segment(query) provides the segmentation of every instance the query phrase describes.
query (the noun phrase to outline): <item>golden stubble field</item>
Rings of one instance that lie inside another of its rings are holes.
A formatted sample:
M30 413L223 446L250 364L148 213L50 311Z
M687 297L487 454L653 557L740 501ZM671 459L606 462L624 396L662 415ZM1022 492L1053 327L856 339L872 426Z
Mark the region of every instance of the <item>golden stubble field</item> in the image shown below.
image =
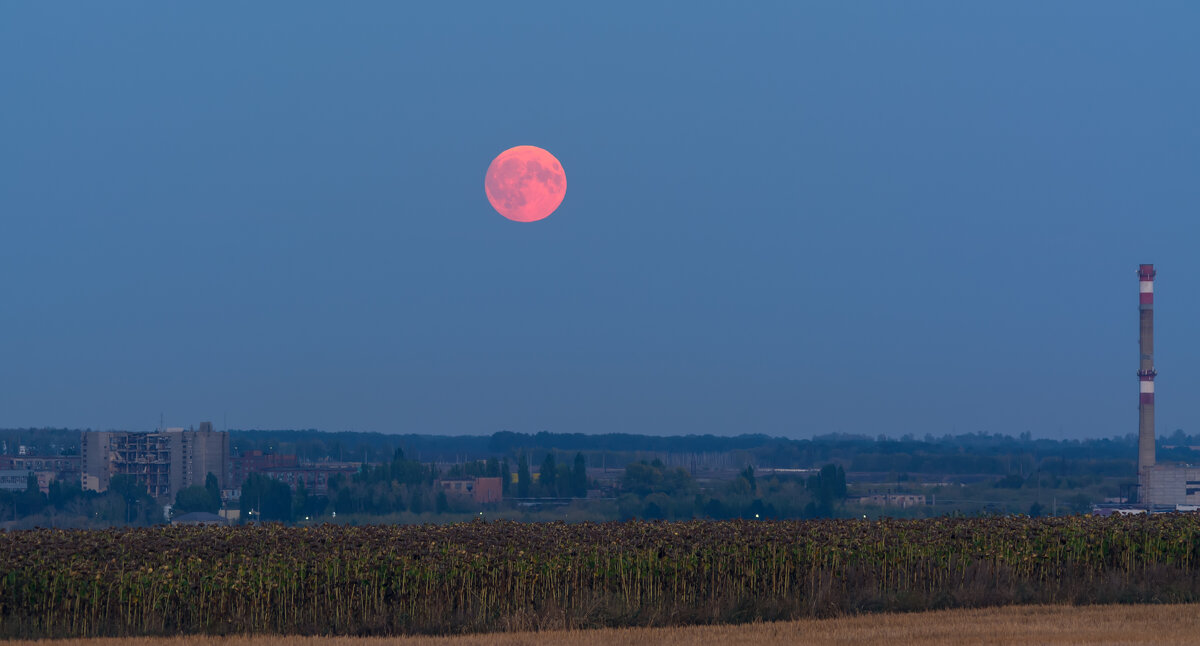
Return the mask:
M1200 644L1200 604L1186 605L1027 606L877 615L726 626L700 626L665 628L637 628L481 634L467 636L375 638L263 636L257 637L209 637L189 636L168 638L43 640L7 642L13 646L36 644L59 646L523 646L647 646L651 644L673 646L732 646L835 645L862 646L868 644L943 646L962 644L999 645L1130 645L1134 644L1189 645Z

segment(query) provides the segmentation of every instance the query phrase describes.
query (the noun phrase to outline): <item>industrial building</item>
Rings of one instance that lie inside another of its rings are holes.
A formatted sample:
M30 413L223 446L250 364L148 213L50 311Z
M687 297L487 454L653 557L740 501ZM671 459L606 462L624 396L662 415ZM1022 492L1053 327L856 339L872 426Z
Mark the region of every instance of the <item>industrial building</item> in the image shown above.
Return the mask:
M203 422L198 429L171 428L149 433L99 431L83 431L81 439L81 483L83 490L106 492L113 475L129 475L145 487L152 497L172 501L181 489L195 485L204 485L207 473L213 473L222 489L229 487L229 441L227 432L214 431L210 422Z
M275 469L291 469L300 467L298 457L294 454L279 454L267 452L260 450L251 450L242 452L231 459L231 487L240 487L249 475Z
M80 478L80 456L42 456L23 453L17 456L0 456L0 489L9 490L25 490L29 475L32 474L36 477L41 493L48 493L50 483L54 481L71 481L78 482Z
M1138 269L1139 289L1139 368L1137 373L1139 382L1138 484L1138 503L1149 510L1176 509L1182 506L1200 505L1200 467L1190 465L1156 464L1155 431L1155 381L1157 374L1154 364L1154 284L1156 272L1152 264L1141 264Z
M850 500L862 505L883 506L888 506L904 508L923 506L927 504L926 496L922 494L911 494L883 493L863 496Z
M10 491L22 491L27 489L30 475L37 473L26 469L22 470L4 469L0 471L0 490ZM39 479L39 488L42 485Z
M360 466L356 464L331 463L314 463L287 467L281 467L261 468L252 472L286 483L291 489L296 490L302 484L310 495L324 496L328 494L330 480L337 475L344 475L347 479L360 470ZM240 487L241 482L235 482L233 486Z
M471 498L476 504L483 504L496 503L502 501L502 480L498 477L467 477L465 478L442 478L435 481L435 486L439 486L446 494Z

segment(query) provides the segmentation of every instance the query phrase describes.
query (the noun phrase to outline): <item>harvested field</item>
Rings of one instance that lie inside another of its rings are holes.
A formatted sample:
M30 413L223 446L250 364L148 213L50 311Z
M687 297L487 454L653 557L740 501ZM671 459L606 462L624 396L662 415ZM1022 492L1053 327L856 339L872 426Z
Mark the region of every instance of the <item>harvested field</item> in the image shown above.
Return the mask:
M882 614L830 619L810 619L787 622L746 624L738 626L701 626L662 628L635 628L496 634L447 637L361 638L341 637L185 637L117 639L76 639L60 641L16 641L12 645L93 646L379 646L725 646L745 644L759 646L862 646L873 644L916 646L956 646L961 643L994 646L1041 644L1058 646L1155 644L1165 646L1195 645L1200 630L1200 605L1126 605L1122 606L1031 606L900 614Z

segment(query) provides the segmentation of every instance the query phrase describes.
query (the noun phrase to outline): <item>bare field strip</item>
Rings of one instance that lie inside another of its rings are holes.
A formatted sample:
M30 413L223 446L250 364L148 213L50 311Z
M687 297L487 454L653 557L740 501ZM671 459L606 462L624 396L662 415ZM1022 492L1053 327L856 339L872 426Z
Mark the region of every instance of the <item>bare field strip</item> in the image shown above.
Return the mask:
M1200 640L1200 604L1172 605L1028 606L875 615L739 625L660 628L635 628L483 634L447 637L408 637L382 638L257 636L253 637L206 637L73 639L5 642L12 646L254 646L644 646L652 644L670 646L731 646L743 644L759 646L810 645L819 646L875 644L933 646L976 644L992 646L1041 644L1054 645L1194 645Z

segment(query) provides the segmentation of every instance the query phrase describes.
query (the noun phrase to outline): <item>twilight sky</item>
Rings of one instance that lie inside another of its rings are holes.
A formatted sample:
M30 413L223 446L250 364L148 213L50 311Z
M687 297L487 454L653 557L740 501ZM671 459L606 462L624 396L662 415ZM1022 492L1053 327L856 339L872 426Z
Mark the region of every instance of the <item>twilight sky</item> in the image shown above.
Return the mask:
M765 434L1031 432L1037 437L1091 437L1137 432L1137 263L1157 266L1158 431L1200 430L1200 89L1200 5L1192 2L786 3L470 3L2 3L0 12L0 425L147 429L213 420L218 426L463 434L509 431ZM512 223L490 209L483 176L495 154L522 143L546 148L562 162L570 186L560 209L541 223Z

